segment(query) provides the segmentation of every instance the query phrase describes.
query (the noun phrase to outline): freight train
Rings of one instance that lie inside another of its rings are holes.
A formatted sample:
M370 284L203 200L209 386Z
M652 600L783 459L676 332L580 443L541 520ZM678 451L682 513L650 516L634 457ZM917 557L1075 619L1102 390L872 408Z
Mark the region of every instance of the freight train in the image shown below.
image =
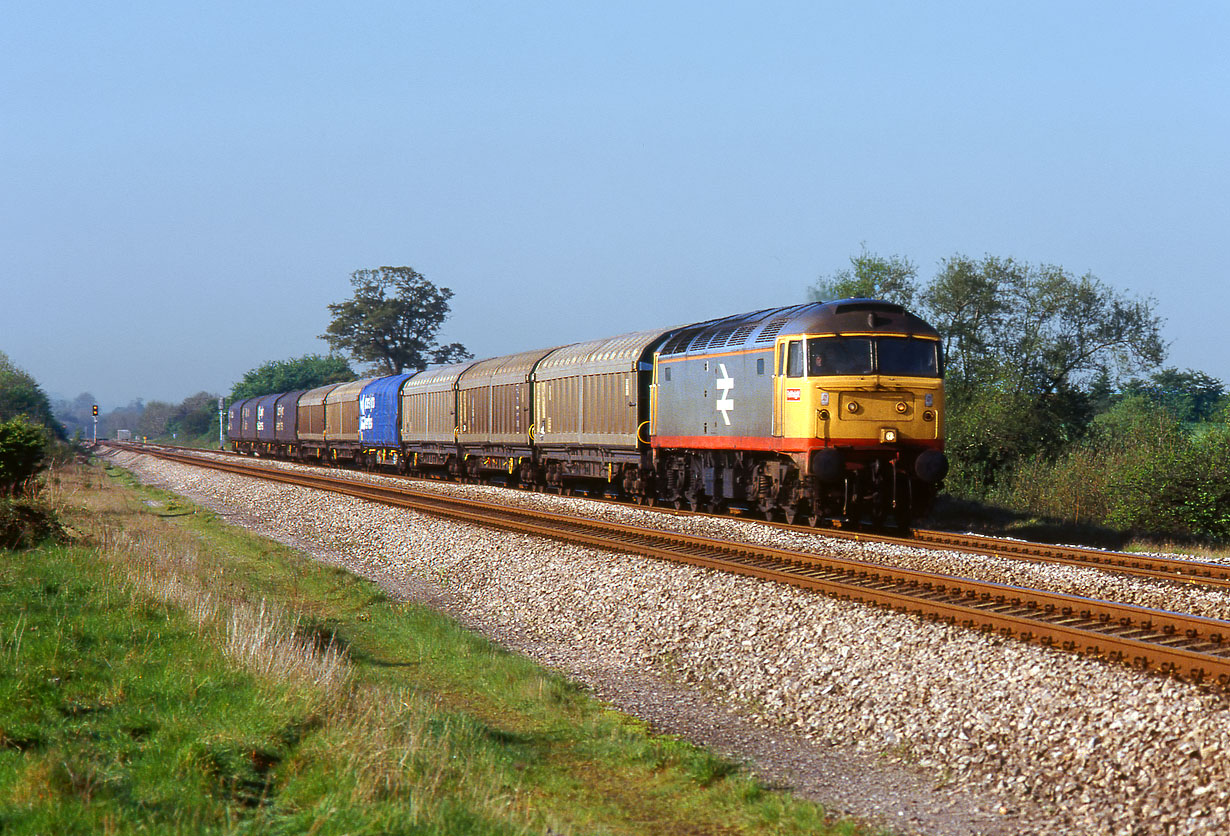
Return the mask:
M227 414L231 448L240 453L572 493L615 495L638 503L717 511L737 509L791 522L882 525L890 519L903 526L929 507L946 473L942 352L938 332L899 305L872 299L849 299L757 311L663 330L653 330L481 360L235 401Z

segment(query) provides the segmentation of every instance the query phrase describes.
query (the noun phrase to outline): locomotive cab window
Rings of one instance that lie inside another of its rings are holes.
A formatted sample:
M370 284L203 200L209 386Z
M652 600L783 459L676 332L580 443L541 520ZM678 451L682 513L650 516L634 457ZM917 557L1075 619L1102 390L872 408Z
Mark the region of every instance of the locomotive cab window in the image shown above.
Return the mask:
M808 339L808 370L810 376L845 375L871 374L874 367L872 349L873 339L864 337L830 337Z
M939 377L940 368L937 342L903 337L827 337L808 339L808 376L884 374L896 376Z
M878 340L877 353L877 362L880 373L890 375L926 377L939 377L938 342L906 338L884 337Z
M792 378L803 377L804 373L803 364L803 342L800 340L790 341L788 348L787 361L787 376Z

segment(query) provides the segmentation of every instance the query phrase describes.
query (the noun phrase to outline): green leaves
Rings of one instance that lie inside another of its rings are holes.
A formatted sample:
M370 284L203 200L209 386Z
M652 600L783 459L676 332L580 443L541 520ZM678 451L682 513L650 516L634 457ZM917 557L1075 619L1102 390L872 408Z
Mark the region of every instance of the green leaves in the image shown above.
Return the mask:
M48 440L47 431L20 415L0 424L0 496L9 496L20 492L24 486L42 467L47 455Z
M816 285L809 289L809 297L815 301L829 301L845 298L873 298L882 299L911 307L917 290L917 266L907 259L896 255L884 257L871 253L864 247L860 254L850 259L851 267L821 278Z
M306 355L302 357L279 361L270 361L246 373L241 381L235 385L231 393L231 401L254 396L313 388L329 384L353 380L356 376L348 362L339 356Z
M350 280L355 292L350 300L327 306L334 319L322 336L334 350L348 351L357 361L374 363L374 372L389 375L421 370L433 363L461 361L472 356L460 343L438 346L437 334L450 312L449 301L454 294L448 287L438 288L411 267L384 267L354 271Z
M35 380L27 373L16 367L4 353L0 351L0 421L6 421L16 416L25 416L31 420L47 427L60 438L64 437L64 429L54 417L49 399Z
M944 335L949 371L957 383L976 387L996 383L1017 391L1044 395L1082 388L1104 373L1117 378L1159 365L1166 351L1160 334L1161 320L1153 312L1153 301L1128 298L1089 273L1078 277L1059 267L1026 263L990 256L975 261L959 254L945 261L933 282L921 294L921 314Z
M941 333L945 358L947 399L946 434L953 466L946 483L950 492L967 497L981 497L1016 466L1035 457L1051 459L1082 437L1096 409L1105 406L1114 385L1126 376L1157 367L1166 355L1153 300L1129 298L1090 274L1076 275L1061 267L992 256L974 259L958 254L943 261L931 282L919 285L916 265L901 256L881 257L864 249L846 269L824 279L808 291L813 299L864 296L883 298L909 306Z

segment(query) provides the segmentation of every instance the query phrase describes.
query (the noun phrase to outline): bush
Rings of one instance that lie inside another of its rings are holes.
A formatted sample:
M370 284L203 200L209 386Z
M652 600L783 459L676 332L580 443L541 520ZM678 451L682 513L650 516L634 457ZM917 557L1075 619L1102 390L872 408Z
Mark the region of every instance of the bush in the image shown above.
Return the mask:
M946 419L946 447L952 468L945 482L947 492L960 499L983 499L993 487L1010 474L1018 462L1042 453L1055 436L1053 420L1034 398L1026 394L987 388L979 391L957 392L949 398Z
M48 438L45 430L20 415L0 424L0 496L11 496L22 491L29 481L44 465L48 451Z
M1173 414L1145 397L1128 397L1094 420L1087 438L1053 460L1037 457L1022 462L1001 485L990 491L989 498L997 504L1050 519L1112 527L1119 530L1182 538L1230 539L1230 424L1204 425L1199 433L1188 432Z

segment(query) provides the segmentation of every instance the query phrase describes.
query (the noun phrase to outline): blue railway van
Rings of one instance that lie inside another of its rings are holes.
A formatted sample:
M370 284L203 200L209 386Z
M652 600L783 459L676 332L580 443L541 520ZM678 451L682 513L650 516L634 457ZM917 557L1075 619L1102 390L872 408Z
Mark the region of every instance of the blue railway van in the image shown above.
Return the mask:
M361 445L361 454L368 464L400 466L401 388L414 374L401 374L372 380L362 389L359 399L359 434Z

